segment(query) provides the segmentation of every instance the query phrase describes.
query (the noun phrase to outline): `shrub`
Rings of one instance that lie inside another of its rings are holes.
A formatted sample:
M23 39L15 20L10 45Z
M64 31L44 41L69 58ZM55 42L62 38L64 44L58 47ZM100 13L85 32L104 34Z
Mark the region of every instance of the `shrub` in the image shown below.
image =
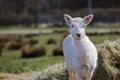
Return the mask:
M2 48L0 46L0 57L2 54Z
M57 45L53 50L53 56L63 56L62 43L61 43L57 44Z
M39 41L35 38L30 38L28 42L30 45L33 45L37 43Z
M0 43L0 47L2 50L5 46L5 43Z
M34 47L36 48L28 47L24 47L21 49L21 53L23 58L28 58L35 57L44 56L46 53L46 49L42 46L38 47Z
M54 38L50 38L49 40L48 38L47 44L56 44L56 40Z
M2 55L2 51L5 45L6 44L2 43L0 45L0 57Z
M34 34L31 33L27 34L24 36L28 38L36 36L38 34Z
M12 40L16 41L17 42L22 42L22 36L20 35L13 35Z
M54 33L65 33L67 31L65 30L53 30Z
M26 44L24 43L23 42L22 36L17 34L18 35L9 35L9 39L10 37L9 42L9 43L7 47L8 47L9 50L15 50L19 49Z
M8 35L3 35L1 36L0 37L0 42L8 42L10 40L10 36Z
M25 44L22 42L13 41L9 43L11 44L8 45L8 49L11 50L16 50L22 48Z

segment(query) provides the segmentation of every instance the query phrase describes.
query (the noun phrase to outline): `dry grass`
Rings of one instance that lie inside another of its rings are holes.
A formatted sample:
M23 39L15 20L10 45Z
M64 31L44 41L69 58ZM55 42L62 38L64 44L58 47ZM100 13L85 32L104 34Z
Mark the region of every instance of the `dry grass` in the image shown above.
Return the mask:
M45 56L46 54L46 50L44 46L30 47L26 46L21 49L21 53L23 58L30 58L34 57Z
M102 44L98 46L98 50L99 54L97 55L99 55L98 66L94 75L94 76L93 80L120 80L120 38L119 40L113 41L106 41Z
M63 54L62 43L58 43L53 50L53 56L63 56Z
M68 75L67 68L66 68L64 63L59 63L52 66L47 67L49 68L42 70L44 71L38 72L33 72L21 74L20 75L12 74L7 73L7 74L0 73L0 80L68 80Z
M119 68L120 64L120 39L119 39L115 41L106 41L102 44L97 46L98 50L99 59L98 62L98 66L96 70L92 79L93 80L120 80L120 66ZM15 76L15 78L10 80L15 80L13 79L18 80L68 80L68 76L69 77L67 69L64 63L59 63L61 64L56 64L45 69L40 72L34 72L30 73L27 77L26 74L18 76Z
M47 69L42 70L44 71L38 72L33 72L30 74L28 75L31 75L26 77L26 73L25 76L23 73L21 77L21 74L20 76L16 76L15 79L20 80L68 80L68 75L69 77L67 70L67 68L66 68L64 63L60 63L56 64L47 68Z

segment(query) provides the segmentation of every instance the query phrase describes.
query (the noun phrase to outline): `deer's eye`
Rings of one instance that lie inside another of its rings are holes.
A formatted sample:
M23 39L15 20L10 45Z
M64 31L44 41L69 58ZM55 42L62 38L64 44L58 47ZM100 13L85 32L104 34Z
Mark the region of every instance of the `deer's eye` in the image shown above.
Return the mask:
M70 26L73 28L74 26L75 25Z
M83 29L85 26L86 25L83 25Z

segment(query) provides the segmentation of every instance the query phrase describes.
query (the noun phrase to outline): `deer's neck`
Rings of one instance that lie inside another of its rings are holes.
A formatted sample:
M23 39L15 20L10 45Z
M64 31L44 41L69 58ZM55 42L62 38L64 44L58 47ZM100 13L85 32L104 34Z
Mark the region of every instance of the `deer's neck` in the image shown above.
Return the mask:
M88 42L88 38L85 34L82 38L78 39L74 39L74 43L77 47L77 45L81 45L85 43L87 40Z
M84 37L80 39L74 40L75 47L77 51L77 52L86 53L86 47L87 43L89 40L87 36L85 35Z

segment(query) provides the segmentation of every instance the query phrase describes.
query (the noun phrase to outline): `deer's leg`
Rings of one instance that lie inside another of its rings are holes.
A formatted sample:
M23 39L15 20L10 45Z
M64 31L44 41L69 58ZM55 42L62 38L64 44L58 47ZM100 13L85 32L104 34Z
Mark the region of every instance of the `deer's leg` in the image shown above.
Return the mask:
M92 78L93 72L91 72L86 78L86 80L91 80Z
M72 72L72 80L75 80L75 72Z
M75 72L70 69L68 70L69 72L70 77L69 80L75 80Z
M86 80L91 80L93 75L93 73L95 69L95 67L91 67L90 70L90 71L87 77L86 76Z
M86 77L86 80L91 80L92 76L93 75L90 75Z
M83 80L83 78L77 74L76 75L76 80Z

